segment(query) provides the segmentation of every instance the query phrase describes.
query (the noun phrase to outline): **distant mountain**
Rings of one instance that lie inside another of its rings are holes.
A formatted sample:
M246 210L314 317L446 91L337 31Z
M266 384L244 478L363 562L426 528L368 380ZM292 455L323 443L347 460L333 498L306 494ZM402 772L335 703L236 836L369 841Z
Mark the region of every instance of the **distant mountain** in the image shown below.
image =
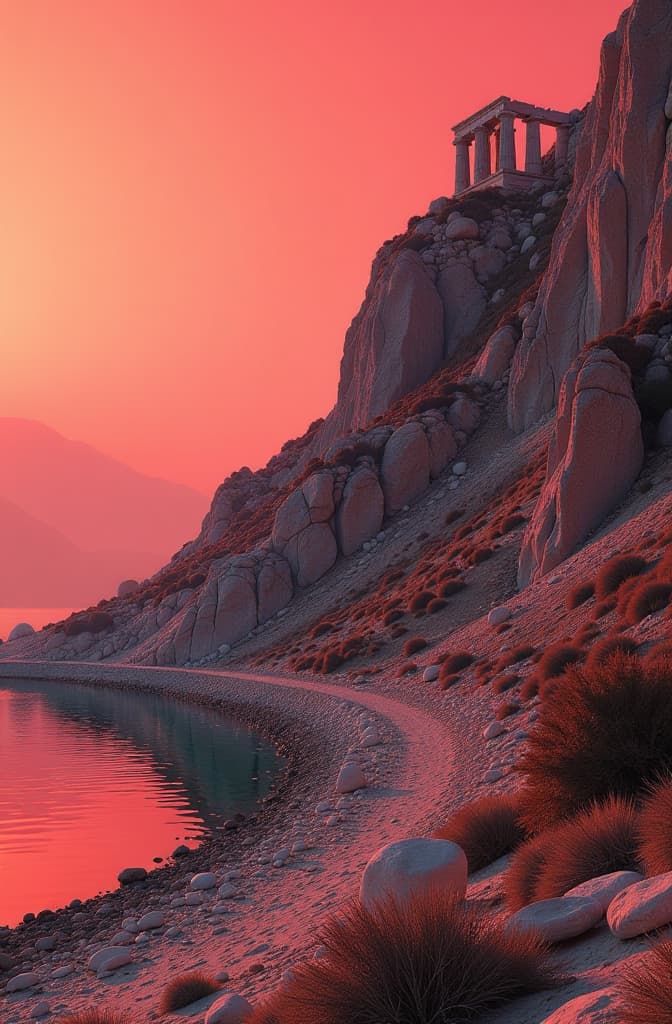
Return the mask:
M117 552L84 552L54 528L30 516L17 506L0 498L0 606L87 606L115 592L120 579L132 575L145 576L157 568L156 557L145 553Z
M85 444L67 439L38 421L0 417L0 550L2 557L0 576L0 604L86 604L109 595L124 576L143 577L159 568L188 539L196 535L209 505L206 497L185 486L141 474Z

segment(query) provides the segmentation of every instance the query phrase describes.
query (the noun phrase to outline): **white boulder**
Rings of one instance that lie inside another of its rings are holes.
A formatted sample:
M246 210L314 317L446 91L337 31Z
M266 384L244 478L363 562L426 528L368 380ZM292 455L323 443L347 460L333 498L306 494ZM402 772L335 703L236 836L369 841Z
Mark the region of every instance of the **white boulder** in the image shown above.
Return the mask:
M91 956L88 962L88 969L92 971L112 971L127 964L131 963L132 959L130 948L126 946L109 946L99 950Z
M626 939L658 930L672 922L672 871L664 874L645 879L630 886L618 893L609 905L607 911L607 921L612 932L617 938Z
M395 842L381 848L369 861L363 873L360 888L360 898L364 906L370 910L377 902L391 898L401 905L412 895L437 887L455 892L459 898L465 897L468 869L466 855L457 844L444 840L413 838Z
M215 1001L208 1010L205 1017L205 1024L242 1024L252 1015L253 1007L245 998L235 993L227 993Z
M24 638L33 635L35 632L34 628L28 623L23 622L15 625L10 632L8 636L8 642L18 639Z
M595 927L603 917L603 910L599 901L588 897L563 897L536 902L524 907L512 916L507 923L507 931L534 931L546 942L555 943L576 937Z

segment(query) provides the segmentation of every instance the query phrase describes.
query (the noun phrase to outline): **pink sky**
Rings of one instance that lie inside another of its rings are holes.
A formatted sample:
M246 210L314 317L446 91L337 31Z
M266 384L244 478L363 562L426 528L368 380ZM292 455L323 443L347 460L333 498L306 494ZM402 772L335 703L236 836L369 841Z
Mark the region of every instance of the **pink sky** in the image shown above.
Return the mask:
M90 0L32 0L0 9L0 85L2 184L0 191L0 334L3 340L0 406L3 415L37 418L69 436L86 441L141 470L192 484L209 493L233 468L258 465L334 403L344 331L360 305L375 250L436 196L453 191L451 125L499 94L567 110L589 100L597 77L600 40L615 27L624 0L569 0L552 6L529 0L468 4L431 0L419 7L393 0L267 0L263 2Z

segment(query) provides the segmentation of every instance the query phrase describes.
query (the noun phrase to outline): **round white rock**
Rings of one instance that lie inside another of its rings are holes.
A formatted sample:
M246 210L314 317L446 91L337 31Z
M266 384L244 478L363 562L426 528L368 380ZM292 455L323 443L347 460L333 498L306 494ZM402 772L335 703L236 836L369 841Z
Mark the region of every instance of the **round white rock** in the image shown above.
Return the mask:
M398 841L381 848L369 861L363 873L360 888L360 898L363 905L370 910L377 902L392 896L397 903L403 904L410 896L436 887L456 893L459 898L463 898L466 891L468 869L466 856L459 845L448 841L416 838Z

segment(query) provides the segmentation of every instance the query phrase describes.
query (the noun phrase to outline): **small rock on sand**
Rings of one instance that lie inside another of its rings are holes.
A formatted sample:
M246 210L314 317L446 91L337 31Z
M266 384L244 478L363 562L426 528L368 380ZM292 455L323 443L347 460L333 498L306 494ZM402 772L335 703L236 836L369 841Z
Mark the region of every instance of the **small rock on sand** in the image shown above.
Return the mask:
M363 873L360 888L360 899L366 908L371 908L379 901L391 896L401 904L411 895L434 886L450 889L463 898L466 891L467 877L467 861L464 852L457 844L443 840L415 838L398 841L381 848L369 861Z
M253 1011L252 1005L243 997L234 993L228 993L213 1003L206 1014L205 1024L241 1024L250 1017Z
M601 904L596 900L589 897L561 897L533 903L514 914L507 923L507 931L536 931L546 942L555 943L579 936L597 925L603 916Z

